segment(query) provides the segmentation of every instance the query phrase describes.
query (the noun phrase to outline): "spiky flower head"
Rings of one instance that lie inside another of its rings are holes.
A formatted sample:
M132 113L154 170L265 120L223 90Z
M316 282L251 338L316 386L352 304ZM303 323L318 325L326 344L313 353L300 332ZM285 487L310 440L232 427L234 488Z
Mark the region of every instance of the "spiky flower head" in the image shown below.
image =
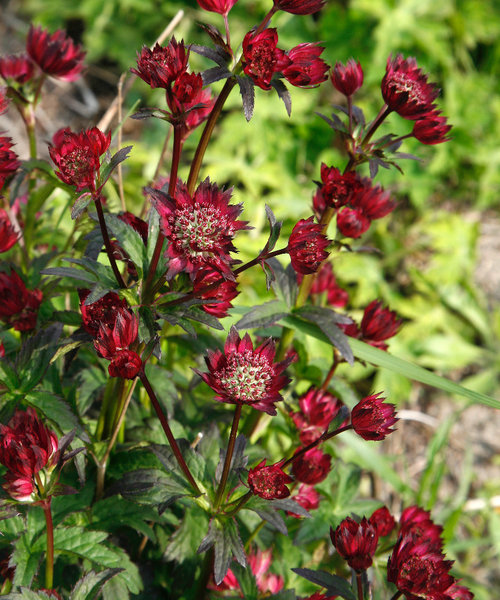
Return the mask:
M447 124L447 119L436 111L421 119L417 120L414 125L413 132L413 136L422 143L428 145L433 145L446 142L451 139L448 134L452 126Z
M228 316L228 310L232 307L231 300L235 298L239 293L237 286L237 282L224 279L219 272L212 269L207 269L198 272L193 283L193 291L202 299L207 302L200 306L204 311L218 318L222 318ZM205 288L209 288L204 291Z
M306 393L299 398L299 403L300 411L291 414L293 420L299 432L300 442L306 446L320 437L328 428L332 420L336 417L343 405L339 399L327 392L317 388L311 387Z
M309 218L299 220L294 227L290 236L287 249L290 256L292 266L297 273L306 274L315 273L329 254L326 250L330 243L323 231L323 226L318 223L314 223L314 216Z
M313 43L302 43L290 50L287 55L291 61L290 65L283 69L283 74L289 83L297 87L306 88L315 87L328 78L329 65L319 57L325 49Z
M252 493L267 500L287 498L290 494L290 490L285 485L293 482L293 479L282 470L282 462L266 466L266 458L255 467L249 470L248 477L248 484Z
M137 69L133 68L130 71L137 75L153 88L161 88L168 89L179 76L186 71L188 61L189 51L185 46L183 41L177 42L174 36L166 47L161 46L157 43L152 50L145 46L142 48L141 53L137 55Z
M243 50L242 64L244 72L250 77L256 85L265 90L271 89L271 81L275 73L281 72L291 64L291 60L286 56L285 52L277 47L278 39L277 29L269 28L257 34L252 31L246 34L242 44Z
M31 24L27 39L27 51L34 63L36 63L43 73L67 81L74 81L79 78L84 66L83 61L85 53L79 45L75 45L71 38L67 35L65 31L59 30L51 34L46 30L39 26L35 27Z
M361 572L371 567L378 542L378 537L377 530L373 524L364 517L359 523L347 516L339 525L335 530L330 529L330 536L333 544L338 552L347 562L351 568L358 572Z
M383 440L386 436L395 430L391 428L398 420L395 414L395 408L393 404L386 403L384 398L379 393L364 398L352 409L351 416L351 421L354 431L364 439L378 441Z
M207 178L197 189L192 197L185 184L178 181L174 199L158 190L148 188L151 199L160 216L161 228L169 243L167 253L170 260L167 278L171 279L181 271L188 272L193 279L199 270L208 268L218 271L227 279L235 280L231 267L234 262L229 253L235 251L232 240L236 232L242 229L247 229L247 222L236 220L242 209L242 204L234 205L229 204L232 190L221 189Z
M289 363L288 359L278 363L274 363L275 347L271 337L254 349L248 333L241 339L235 327L232 327L225 344L224 351L216 350L208 354L205 360L209 370L207 373L196 371L202 378L216 393L215 400L232 404L249 405L258 410L272 415L276 414L275 403L282 399L279 392L290 380L283 373Z
M293 459L292 466L292 473L296 480L308 484L313 485L322 481L326 478L331 469L331 456L322 452L317 446L309 450L295 459ZM297 452L301 451L298 448Z
M396 527L396 523L394 518L391 514L386 506L383 506L372 513L369 520L375 527L377 531L379 538L389 535L394 529Z
M351 58L347 62L345 66L341 62L337 62L331 72L331 81L335 88L341 93L347 97L351 96L363 85L363 71L360 63Z
M101 324L105 325L112 328L116 319L116 314L128 308L128 305L125 299L121 299L115 292L109 292L98 300L90 304L86 304L86 300L91 290L81 289L78 292L80 300L80 307L84 328L92 337L96 338Z
M101 324L98 331L97 337L94 341L94 345L99 355L111 361L108 370L111 377L121 377L125 379L134 379L137 375L142 367L142 361L136 352L128 349L135 341L137 337L139 321L136 315L128 310L121 310L117 313L115 321L112 327L106 324Z
M27 54L18 54L14 55L8 55L0 58L0 75L9 86L17 84L21 85L26 83L32 79L34 74L34 64Z
M375 347L386 350L388 346L384 341L396 335L403 321L398 318L397 314L386 307L378 300L373 300L365 309L361 324L361 335L363 340Z

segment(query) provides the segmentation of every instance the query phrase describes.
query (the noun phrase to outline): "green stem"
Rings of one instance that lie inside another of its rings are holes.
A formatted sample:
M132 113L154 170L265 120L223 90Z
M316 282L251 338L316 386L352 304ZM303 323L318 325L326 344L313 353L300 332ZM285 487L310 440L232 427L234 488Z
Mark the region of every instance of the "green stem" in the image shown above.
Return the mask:
M192 475L183 457L180 449L173 435L167 419L162 409L154 391L143 369L142 368L138 375L149 397L161 424L171 448L180 467L196 493L199 495L202 493Z
M54 543L53 524L51 512L51 498L47 498L43 503L43 507L46 523L47 545L46 560L45 583L45 588L49 590L53 588L54 553Z
M242 405L237 403L234 415L226 455L222 474L218 489L217 490L214 505L214 509L217 511L220 507L228 477L230 469L234 448L236 440L239 421L241 416Z
M100 194L98 193L93 193L93 198L97 213L102 236L109 261L118 284L120 288L125 289L126 285L119 270L113 254L113 250L111 244L103 213Z

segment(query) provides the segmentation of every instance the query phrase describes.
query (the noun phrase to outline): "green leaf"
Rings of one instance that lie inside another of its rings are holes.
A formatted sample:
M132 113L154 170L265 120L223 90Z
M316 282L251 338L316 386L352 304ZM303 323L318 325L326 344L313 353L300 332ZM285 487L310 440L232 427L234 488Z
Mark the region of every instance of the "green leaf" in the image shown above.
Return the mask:
M90 441L90 440L79 420L77 416L73 411L70 405L62 398L50 392L41 390L31 392L26 395L26 400L30 405L39 410L63 432L66 433L75 429L78 436L85 441Z
M50 267L42 270L41 274L47 275L51 275L70 278L79 281L83 281L90 284L96 283L96 277L83 270L69 267Z
M109 213L105 215L105 221L108 228L117 240L120 246L127 254L137 268L140 276L142 276L143 266L146 259L146 247L139 233L131 226L117 217L116 215Z
M272 503L261 498L253 496L241 509L247 509L257 513L261 518L265 520L280 532L285 535L288 535L288 531L284 520Z
M122 162L127 159L130 152L133 146L127 146L117 151L111 158L108 163L103 165L100 178L99 185L100 186L99 191L109 178L114 169Z
M262 254L270 252L274 249L276 243L279 238L282 226L282 221L277 221L275 216L270 207L266 203L265 207L266 215L269 222L270 228L270 232L269 237L263 249Z
M255 576L250 568L245 568L236 563L231 565L231 569L239 584L244 600L258 600L259 596L259 592Z
M85 574L76 584L70 596L70 600L97 600L104 585L108 581L124 569L116 568L114 569L108 569L98 572L91 571Z
M32 552L30 540L27 534L23 534L14 544L14 549L11 555L9 563L16 567L13 582L13 586L30 586L38 570L40 562L44 552L42 549L36 552Z
M288 315L288 309L286 305L283 301L275 299L250 309L236 324L237 329L247 329L259 327L268 327Z
M298 293L297 275L290 263L285 269L277 258L271 258L266 261L268 267L272 270L274 277L271 283L271 285L278 298L282 300L287 306L291 310L295 305Z
M85 192L78 196L78 197L75 201L71 209L71 217L74 221L80 216L90 203L92 200L92 194L89 192Z
M158 521L158 512L147 506L138 506L137 504L118 497L109 497L94 504L92 510L92 529L111 531L124 526L130 527L141 533L154 541L155 537L154 531L146 521Z
M185 513L184 519L179 527L171 537L165 551L164 556L167 560L174 560L181 563L187 559L191 559L196 553L204 534L208 526L208 518L206 512L202 510L197 506L193 505Z
M315 571L311 569L303 568L293 568L292 571L310 581L327 589L326 595L337 595L347 600L356 600L356 596L348 582L344 579L338 576L322 570Z
M126 499L143 504L159 505L171 500L187 495L188 491L185 485L158 469L142 469L126 473L122 479L113 486L113 491L119 493Z
M25 587L21 587L19 592L12 592L6 595L1 595L2 599L9 600L49 600L54 597L49 595L42 591L33 591Z

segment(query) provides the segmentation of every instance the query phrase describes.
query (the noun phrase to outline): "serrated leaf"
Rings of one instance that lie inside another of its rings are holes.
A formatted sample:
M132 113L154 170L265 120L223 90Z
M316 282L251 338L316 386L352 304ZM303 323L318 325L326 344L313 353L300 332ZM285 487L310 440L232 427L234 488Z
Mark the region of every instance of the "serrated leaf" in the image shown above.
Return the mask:
M241 471L246 468L248 461L248 457L244 455L246 444L246 438L243 434L239 434L236 440L231 459L229 474L229 479L227 483L229 489L238 483ZM219 455L220 456L215 475L216 481L218 484L221 479L226 456L226 451L224 448L220 448Z
M13 581L13 586L30 586L38 570L41 559L43 555L43 551L33 552L27 535L23 534L14 544L14 549L11 554L9 562L9 566L15 567L15 571Z
M341 120L338 116L332 113L331 118L326 116L321 113L317 112L315 113L326 122L334 131L338 131L342 133L347 133L348 131L347 127Z
M119 493L126 499L143 504L158 505L165 502L169 499L182 497L188 493L185 486L171 476L173 475L168 476L159 469L140 469L125 474L120 481L116 482L111 488L110 492Z
M108 581L124 569L119 568L112 569L106 569L103 571L97 572L91 571L84 575L76 584L70 596L70 600L97 600L104 585Z
M281 79L273 79L271 82L271 86L275 89L277 93L279 98L283 101L289 118L291 115L291 111L292 105L290 93L284 83Z
M50 267L42 270L41 273L44 275L52 275L62 277L67 277L78 281L82 281L92 284L96 282L96 277L93 275L81 269L77 269L68 267Z
M237 81L240 89L240 93L242 98L244 114L247 121L250 121L253 115L254 108L255 94L254 85L252 80L248 77L236 76Z
M5 595L1 596L3 600L50 600L54 596L49 596L43 591L34 591L29 589L25 587L21 587L19 592L11 592Z
M92 506L92 528L109 531L125 526L135 529L154 541L156 537L153 530L147 521L154 522L158 520L158 514L156 510L147 506L138 506L137 504L118 497L110 497L99 501Z
M352 113L353 117L356 122L357 123L364 127L366 123L365 117L363 112L361 108L353 104L352 109Z
M79 437L85 441L89 442L90 440L78 418L67 401L51 392L40 390L30 392L26 396L26 401L32 406L40 411L51 421L59 427L61 431L67 432L75 429Z
M71 217L74 221L80 216L90 203L92 200L92 194L89 192L85 192L77 198L72 206L71 211Z
M259 327L267 327L275 323L286 316L289 313L288 308L283 301L276 299L250 309L236 324L236 329L249 329Z
M215 62L221 67L225 67L229 57L227 53L221 47L212 48L205 46L195 44L191 44L190 49L198 54Z
M270 502L254 496L242 508L254 511L263 519L272 525L281 533L288 536L288 531L284 520Z
M187 559L191 559L196 553L208 525L208 519L207 514L195 505L185 512L184 519L179 527L171 537L164 554L164 557L169 560L174 560L180 563Z
M209 85L215 82L232 76L232 72L228 70L226 66L216 66L218 67L213 67L206 70L201 73L204 85Z
M258 600L259 596L259 591L255 576L250 568L245 568L237 564L231 565L231 569L237 580L241 590L244 600Z
M127 159L130 152L133 146L128 146L120 149L113 155L108 163L104 165L101 171L101 175L99 183L99 192L106 182L107 182L113 171L119 164Z
M270 207L266 203L265 208L266 215L269 222L270 228L270 234L268 239L262 252L269 252L273 250L280 235L281 230L282 226L282 221L277 221L275 216Z
M106 224L111 233L116 237L120 246L129 257L137 268L140 276L142 276L143 265L146 258L146 247L139 233L131 226L117 217L116 215L108 213L104 215Z
M308 518L312 517L311 516L308 511L304 508L296 501L290 498L283 499L272 500L271 503L272 506L285 511L290 512Z
M327 595L337 595L347 600L356 600L356 596L353 591L349 583L344 579L338 576L322 570L315 570L304 568L293 568L292 571L310 581L327 589Z

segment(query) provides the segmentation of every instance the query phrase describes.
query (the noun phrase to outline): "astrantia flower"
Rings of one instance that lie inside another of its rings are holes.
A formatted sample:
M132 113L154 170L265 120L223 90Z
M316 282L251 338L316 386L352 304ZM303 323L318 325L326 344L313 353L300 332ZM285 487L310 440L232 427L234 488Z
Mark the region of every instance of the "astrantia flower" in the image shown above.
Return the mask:
M351 568L358 572L364 571L372 565L373 559L378 543L378 536L377 531L373 524L364 517L359 523L348 517L340 523L336 530L330 529L330 536L333 544L338 552L347 562Z
M74 81L79 77L83 68L83 60L86 54L79 45L75 45L71 38L64 31L59 30L51 34L40 27L35 27L31 24L27 39L27 52L31 58L45 74L68 81Z
M292 473L296 480L308 484L313 485L322 481L326 478L331 468L331 456L322 452L318 447L314 447L306 452L292 462ZM301 450L299 448L297 452Z
M436 112L434 112L422 119L417 120L414 125L413 132L413 136L422 143L428 145L434 145L448 141L450 138L448 134L452 126L447 124L447 118Z
M96 182L99 178L100 166L100 158L109 148L111 141L111 133L105 134L96 127L76 133L67 128L57 131L53 137L53 143L49 147L49 153L52 160L59 169L56 174L64 183L76 186L77 192L87 188L92 191L96 191Z
M341 209L337 215L337 227L343 236L355 239L359 238L364 233L369 229L371 222L369 218L364 213L360 208L353 208L346 206Z
M299 400L300 411L291 414L293 420L298 430L301 443L305 446L318 439L328 428L331 421L336 417L343 405L339 399L325 391L311 387L306 394L302 395Z
M243 50L242 64L244 72L251 77L255 84L265 90L271 89L271 80L275 72L281 72L291 64L291 60L288 58L283 50L277 48L278 38L277 30L273 28L268 28L256 35L253 31L246 34L242 44Z
M330 243L328 239L324 234L322 225L314 222L314 217L309 217L311 218L299 220L294 227L290 236L287 249L290 256L292 266L296 272L303 274L310 274L316 272L329 253L326 250Z
M0 209L0 253L6 252L15 244L19 237L18 233L14 229L7 213L4 209Z
M212 269L208 269L198 272L193 283L193 291L201 298L206 301L212 301L201 305L201 308L206 312L218 318L226 317L228 313L228 309L232 307L231 300L235 298L239 293L236 281L225 280L220 273ZM212 289L199 293L204 288L217 283Z
M0 424L0 462L8 469L3 487L11 497L21 502L30 502L36 499L38 492L35 481L35 476L44 468L50 469L57 462L58 454L58 437L40 421L36 413L31 407L25 411L17 410L7 426Z
M236 232L247 227L247 222L236 220L242 210L242 206L229 204L232 190L221 189L207 178L197 189L193 197L188 193L186 185L179 182L175 192L175 198L171 198L162 192L151 188L148 190L154 205L160 216L162 231L170 242L167 252L170 259L167 277L172 278L182 270L194 277L199 270L209 268L219 271L225 278L235 280L230 267L234 261L229 253L236 250L231 241Z
M427 76L417 66L416 60L412 57L405 59L399 54L394 58L389 55L385 74L381 86L383 98L388 107L406 119L415 120L424 118L434 111L435 107L433 103L439 93L437 87L427 81Z
M289 13L299 15L307 15L316 13L322 8L325 3L325 0L274 0L274 7L279 10L282 10Z
M271 549L264 551L258 550L256 552L252 551L247 555L247 563L256 580L258 589L264 596L276 594L283 588L284 584L283 577L274 574L269 571L272 561L272 553ZM218 590L240 590L239 582L230 568L220 585L212 585L211 588Z
M197 0L200 7L205 10L223 15L227 15L231 9L238 0Z
M378 185L374 186L369 184L360 189L351 197L350 204L355 210L360 210L365 217L371 221L385 217L393 211L396 206L396 202L391 199L390 193Z
M290 65L283 69L283 75L292 85L303 88L314 87L327 79L329 67L320 57L324 49L316 44L312 43L303 43L291 49L288 53L288 57L291 61Z
M276 411L274 404L282 398L279 392L290 380L283 373L290 362L286 360L279 363L274 363L275 347L271 337L255 349L247 333L241 340L236 329L232 327L224 348L224 352L217 350L210 352L205 359L209 372L205 373L196 371L202 378L216 393L215 400L232 404L247 404L260 411L275 415Z
M142 361L135 351L131 351L129 348L135 341L137 337L139 321L136 315L128 310L120 310L117 314L113 327L101 323L98 332L97 337L93 343L99 355L111 361L108 370L111 377L121 377L127 379L132 379L136 377L142 366Z
M85 301L91 290L78 290L80 301L80 309L82 314L83 326L86 331L93 337L97 337L100 325L102 324L112 328L115 322L117 313L127 309L128 305L125 299L121 299L115 292L109 292L98 300L86 306Z
M338 91L348 97L352 96L363 84L363 71L359 62L357 62L352 58L350 58L345 66L341 62L337 62L331 72L331 79L334 86Z
M381 397L380 393L365 397L352 409L351 416L351 421L354 431L365 440L374 440L378 441L383 440L386 436L395 430L391 428L398 420L395 416L395 408L393 404L385 403L385 398Z
M301 506L308 511L318 509L320 501L320 496L319 494L312 485L301 483L296 494L291 498Z
M184 117L183 138L187 137L193 130L206 120L207 120L212 111L215 101L209 89L205 89L200 91L198 95L189 102L184 105L185 112Z
M0 76L5 80L8 85L14 83L22 85L32 79L34 72L34 64L27 54L19 54L17 55L11 55L0 57Z
M13 144L11 138L2 136L0 136L0 190L2 189L7 179L15 173L20 166L20 162L16 153L12 149Z
M342 175L337 167L329 167L324 163L321 164L321 183L318 181L318 187L313 198L313 205L314 211L319 221L327 208L339 208L346 205L353 194L363 186L361 180L356 173L350 171Z
M152 50L146 46L142 48L141 53L137 55L137 69L130 69L153 88L161 87L166 89L170 87L177 77L186 71L189 52L187 51L183 41L177 42L174 36L166 47L162 47L157 43Z
M425 540L428 544L430 549L437 551L441 551L443 546L442 535L443 531L443 527L437 524L432 520L430 512L418 506L410 506L403 511L400 518L400 535L411 535L416 539Z
M365 308L363 318L361 324L361 333L362 339L372 346L385 350L389 346L384 342L396 334L403 320L398 318L396 313L383 306L382 301L374 300Z
M281 467L282 463L277 463L272 465L266 466L266 458L255 467L249 470L248 477L248 484L253 494L258 496L267 500L287 498L290 494L290 490L285 485L293 482L293 479L283 471Z
M6 323L13 326L17 331L28 331L34 329L36 325L38 310L42 300L42 293L39 289L28 290L22 280L16 272L12 270L9 276L6 272L0 272L0 319Z
M375 527L377 531L379 538L389 535L392 532L396 525L395 519L390 513L386 506L384 506L374 511L369 520Z

